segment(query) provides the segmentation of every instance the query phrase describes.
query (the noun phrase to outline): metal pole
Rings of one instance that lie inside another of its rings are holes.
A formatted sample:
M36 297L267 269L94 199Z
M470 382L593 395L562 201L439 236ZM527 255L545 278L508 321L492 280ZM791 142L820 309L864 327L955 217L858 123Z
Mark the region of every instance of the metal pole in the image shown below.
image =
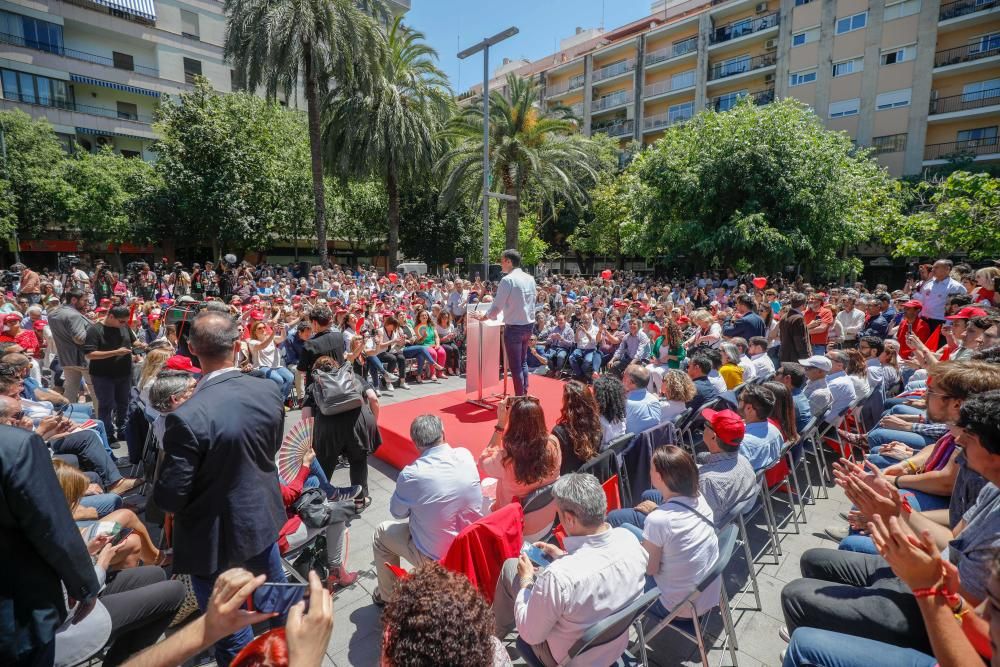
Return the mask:
M483 282L489 281L489 248L490 244L489 235L490 220L489 205L489 184L490 178L489 139L489 47L488 44L484 49L483 118L483 199L482 207L483 223Z

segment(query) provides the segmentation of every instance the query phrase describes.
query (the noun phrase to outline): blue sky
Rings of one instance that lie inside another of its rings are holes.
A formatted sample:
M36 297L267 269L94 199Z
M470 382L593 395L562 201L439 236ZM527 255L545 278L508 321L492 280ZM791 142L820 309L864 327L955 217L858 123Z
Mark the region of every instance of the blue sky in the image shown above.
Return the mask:
M406 23L426 34L427 40L438 52L440 66L449 77L455 92L460 93L482 79L482 55L476 55L460 62L455 56L460 50L512 25L520 29L521 33L490 50L491 73L504 57L534 60L557 50L559 40L572 34L577 26L588 28L601 25L603 15L605 28L612 29L649 14L650 0L503 0L496 2L485 0L412 0L412 8L406 17Z

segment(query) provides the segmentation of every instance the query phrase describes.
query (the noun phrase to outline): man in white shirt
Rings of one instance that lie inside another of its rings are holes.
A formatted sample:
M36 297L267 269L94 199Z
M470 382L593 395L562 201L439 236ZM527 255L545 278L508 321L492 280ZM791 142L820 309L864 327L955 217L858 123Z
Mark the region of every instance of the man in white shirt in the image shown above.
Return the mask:
M802 359L797 362L804 368L808 380L804 388L804 392L809 400L811 414L818 415L832 404L832 396L826 381L826 376L832 367L832 363L827 357L820 355L815 355L806 359Z
M844 337L843 346L851 348L857 347L859 333L864 327L866 317L864 312L856 307L856 298L851 295L846 295L841 300L842 308L836 317L836 321L840 323L843 329Z
M923 282L918 291L913 297L922 303L921 315L927 322L931 331L945 323L945 309L950 296L967 293L965 287L950 276L953 265L952 260L940 259L934 263L932 270L932 278Z
M493 607L496 620L496 634L502 639L514 628L544 664L558 664L567 657L569 649L592 626L624 608L644 592L648 554L638 539L625 528L612 528L605 520L607 502L600 484L594 475L575 473L561 477L554 485L553 493L560 523L566 532L565 551L553 545L541 542L534 544L553 562L542 569L537 569L525 554L506 562L497 585ZM623 653L628 643L627 629L618 639L591 649L568 664L577 666L613 664Z
M831 396L831 407L826 416L826 421L831 424L837 423L841 413L858 397L854 384L847 375L845 370L849 360L846 352L837 350L828 351L826 356L831 364L831 371L825 375L826 384Z
M746 339L739 337L734 337L729 341L738 347L741 356L738 364L743 372L743 383L753 380L756 376L756 367L753 362L747 354L748 350L748 343Z
M537 290L534 278L520 269L521 257L517 250L508 249L503 252L501 259L501 268L506 275L500 280L495 298L488 312L477 314L476 319L496 319L502 312L504 324L503 340L511 372L515 396L527 395L528 375L527 358L535 312L535 299Z
M396 578L386 563L399 566L401 557L415 566L429 560L440 560L460 531L479 518L483 498L476 461L467 449L452 447L445 442L442 421L436 415L421 415L411 423L410 437L420 454L416 461L402 469L397 479L396 488L390 500L390 513L398 520L381 522L373 535L373 551L379 588L373 595L374 602L381 606L392 593Z
M749 355L755 369L755 377L774 375L775 370L774 363L767 353L767 342L766 338L757 336L749 339Z

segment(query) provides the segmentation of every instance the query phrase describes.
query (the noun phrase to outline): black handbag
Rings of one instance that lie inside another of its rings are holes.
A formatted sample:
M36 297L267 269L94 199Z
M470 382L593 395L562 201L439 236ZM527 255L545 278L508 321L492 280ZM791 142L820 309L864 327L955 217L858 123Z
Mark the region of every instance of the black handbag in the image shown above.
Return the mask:
M328 525L329 517L329 510L327 506L327 498L325 492L318 488L314 487L303 490L300 496L292 503L292 508L308 528L322 528Z

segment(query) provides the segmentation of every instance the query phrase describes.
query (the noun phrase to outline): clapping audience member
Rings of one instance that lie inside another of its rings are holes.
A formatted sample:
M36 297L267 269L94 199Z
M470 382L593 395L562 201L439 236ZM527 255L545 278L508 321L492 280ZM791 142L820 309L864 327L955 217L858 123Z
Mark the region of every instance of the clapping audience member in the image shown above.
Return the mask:
M598 406L602 435L601 445L602 449L612 441L626 432L625 422L626 412L626 394L624 386L620 380L612 375L606 374L595 379L592 389Z
M592 626L629 604L643 592L647 567L647 554L638 541L625 529L611 527L606 521L607 502L601 484L593 475L576 473L563 476L552 487L561 527L566 531L565 550L544 542L534 543L553 562L539 571L525 553L505 562L497 587L493 606L496 622L496 635L502 639L515 627L522 640L530 645L538 660L546 665L562 663L573 644ZM574 660L580 664L611 665L624 651L629 639L627 629L620 637L590 650Z
M552 434L559 442L561 453L561 465L560 474L575 472L585 463L597 455L600 450L602 436L599 409L593 394L585 384L575 379L566 383L563 389L563 400L559 418L552 430Z

